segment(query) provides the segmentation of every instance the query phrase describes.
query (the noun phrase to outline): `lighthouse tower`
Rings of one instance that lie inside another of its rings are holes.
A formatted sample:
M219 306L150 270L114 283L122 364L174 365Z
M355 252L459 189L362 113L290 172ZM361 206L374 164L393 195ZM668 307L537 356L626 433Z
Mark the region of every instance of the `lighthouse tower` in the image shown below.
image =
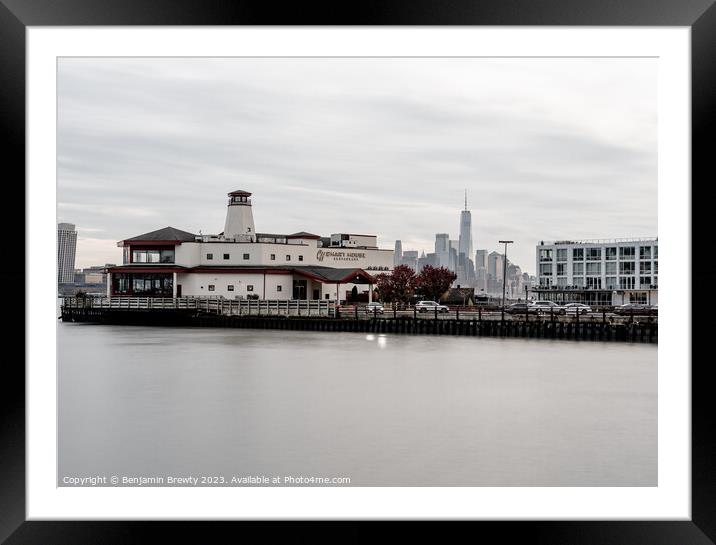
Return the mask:
M256 242L256 237L250 197L251 193L242 190L238 190L227 194L229 198L224 233L224 238L229 239L233 239L238 242Z

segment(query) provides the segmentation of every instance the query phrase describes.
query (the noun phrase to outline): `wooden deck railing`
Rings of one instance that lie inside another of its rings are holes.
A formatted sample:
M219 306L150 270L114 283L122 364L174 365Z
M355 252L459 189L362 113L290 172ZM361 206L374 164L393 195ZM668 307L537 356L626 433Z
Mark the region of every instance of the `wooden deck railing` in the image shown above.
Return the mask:
M140 310L178 309L187 310L194 310L223 315L286 316L335 316L335 302L331 301L311 300L271 300L233 299L202 297L157 298L152 297L63 297L62 306L66 308L84 308Z

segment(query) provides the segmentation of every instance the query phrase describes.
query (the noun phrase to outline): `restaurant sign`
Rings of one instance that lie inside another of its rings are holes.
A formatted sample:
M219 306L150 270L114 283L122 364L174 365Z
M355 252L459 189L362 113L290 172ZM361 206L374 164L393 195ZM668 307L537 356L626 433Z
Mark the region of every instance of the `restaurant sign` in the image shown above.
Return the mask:
M323 262L325 257L333 261L356 261L366 258L366 252L345 251L323 250L317 250L317 258L318 262Z

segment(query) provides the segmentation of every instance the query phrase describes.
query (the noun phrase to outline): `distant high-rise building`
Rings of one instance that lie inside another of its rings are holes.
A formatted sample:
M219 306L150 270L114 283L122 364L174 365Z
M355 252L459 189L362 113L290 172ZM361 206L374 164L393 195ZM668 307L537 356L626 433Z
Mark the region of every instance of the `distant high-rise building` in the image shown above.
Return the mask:
M448 267L451 271L456 272L458 263L459 249L459 245L458 240L454 240L450 239L449 242L449 267Z
M74 271L76 248L77 234L74 224L64 223L59 223L57 228L58 268L58 283L73 283L75 276L75 269Z
M401 240L396 240L395 242L394 257L394 266L396 266L400 264L402 259L403 254L402 253L402 244Z
M418 272L422 271L425 266L429 265L434 267L438 266L436 257L438 256L434 253L429 253L426 255L423 251L423 255L418 259Z
M504 256L498 252L494 251L488 255L488 266L487 270L488 274L487 279L487 290L489 293L496 294L502 292L502 287L504 274L503 270L504 266Z
M410 267L417 272L418 268L418 259L419 259L417 250L408 250L402 253L402 258L400 264L402 265L406 265Z
M439 233L435 235L435 250L437 266L442 266L450 269L450 245L449 234L445 233Z
M475 253L475 265L476 269L482 268L487 269L487 254L488 256L487 250L477 250Z
M476 276L475 285L477 292L483 291L487 291L487 279L488 275L487 266L487 250L477 250L475 254L475 272Z
M465 192L465 208L461 211L460 218L459 243L458 248L458 254L464 254L467 258L471 260L473 252L472 231L471 216L471 212L467 207L467 192Z
M457 276L455 283L456 286L465 287L475 287L475 266L473 260L473 249L472 234L471 213L467 205L467 191L465 191L465 206L460 215L459 237L456 247L455 272Z

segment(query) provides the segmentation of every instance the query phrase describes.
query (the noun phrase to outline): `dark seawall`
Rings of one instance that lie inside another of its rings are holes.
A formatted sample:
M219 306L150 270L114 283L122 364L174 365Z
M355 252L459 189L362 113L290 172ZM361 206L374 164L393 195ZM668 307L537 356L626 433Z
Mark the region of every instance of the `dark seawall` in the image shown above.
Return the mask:
M133 309L62 308L62 322L86 322L103 324L184 327L214 327L342 332L380 333L419 335L446 335L537 338L575 340L658 343L658 323L637 320L631 323L614 323L598 321L569 322L546 320L482 320L478 318L458 319L439 319L404 317L377 317L365 319L292 316L243 316L215 314L185 309L157 309L147 310Z

